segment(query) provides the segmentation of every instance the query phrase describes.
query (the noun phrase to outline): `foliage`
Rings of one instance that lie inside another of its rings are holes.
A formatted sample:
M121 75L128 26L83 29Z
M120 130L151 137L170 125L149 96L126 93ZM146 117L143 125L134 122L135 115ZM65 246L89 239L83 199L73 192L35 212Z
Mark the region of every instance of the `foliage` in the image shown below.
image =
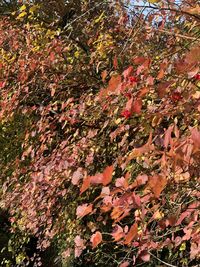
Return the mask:
M57 6L50 11L47 7L48 2L22 3L11 18L2 18L0 22L0 89L1 193L0 206L9 211L12 231L13 235L9 244L15 260L15 266L22 266L29 261L34 261L36 266L42 264L37 256L31 260L24 249L31 236L37 237L37 250L46 250L53 242L58 248L61 256L79 266L86 264L101 266L109 265L124 267L144 263L144 267L162 263L168 263L180 266L191 266L198 262L200 253L199 196L200 133L199 126L200 100L200 51L199 4L194 1L181 1L180 7L172 1L149 1L148 5L131 4L127 10L125 1L102 2L97 0L94 8L89 1L82 1L77 12L65 25L61 25L63 15L57 11L61 7ZM69 3L71 9L78 2Z

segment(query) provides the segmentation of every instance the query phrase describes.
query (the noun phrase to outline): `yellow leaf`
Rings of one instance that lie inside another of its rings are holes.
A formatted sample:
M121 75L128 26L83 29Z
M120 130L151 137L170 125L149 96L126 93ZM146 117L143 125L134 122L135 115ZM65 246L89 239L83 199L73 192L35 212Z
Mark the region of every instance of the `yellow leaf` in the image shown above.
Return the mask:
M105 12L103 11L99 17L93 22L97 23L100 22L103 17Z
M37 5L33 5L29 10L30 13L34 13L38 8L38 6Z
M22 5L19 10L22 11L26 10L26 6L24 5Z
M186 248L186 243L184 243L186 242L182 243L179 250L182 251L184 251Z
M18 19L22 18L27 15L27 12L23 11L25 12L20 13L17 18Z
M148 2L154 4L160 2L160 0L148 0Z

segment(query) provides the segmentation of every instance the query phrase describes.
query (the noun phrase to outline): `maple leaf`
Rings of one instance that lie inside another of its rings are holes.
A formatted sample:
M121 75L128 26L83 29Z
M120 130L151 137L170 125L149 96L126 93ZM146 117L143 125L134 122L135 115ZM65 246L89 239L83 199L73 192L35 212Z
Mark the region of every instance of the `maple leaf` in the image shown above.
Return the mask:
M102 234L98 231L96 232L91 236L90 240L92 244L93 249L94 248L98 246L102 241Z
M138 231L138 227L137 223L134 223L131 227L128 233L125 238L124 244L128 245L129 244L130 244L132 240L136 238Z
M81 218L92 212L92 206L94 205L90 204L85 204L78 206L76 212L77 217L80 218Z

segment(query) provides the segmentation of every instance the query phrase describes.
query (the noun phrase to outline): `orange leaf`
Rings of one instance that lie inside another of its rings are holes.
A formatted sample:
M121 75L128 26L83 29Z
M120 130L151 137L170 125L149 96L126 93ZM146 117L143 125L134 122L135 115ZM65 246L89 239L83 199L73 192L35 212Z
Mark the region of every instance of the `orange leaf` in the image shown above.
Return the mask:
M108 86L107 88L108 92L112 92L115 91L121 82L121 76L119 75L115 76L112 76L110 80L109 81Z
M118 61L116 56L115 54L113 61L114 70L115 69L119 68L118 67Z
M83 182L82 186L80 190L80 194L81 194L87 190L89 188L90 184L90 178L91 180L90 176L87 176L83 181Z
M167 183L167 181L166 177L157 175L150 177L149 178L149 185L156 198L159 198L160 195Z
M137 223L134 223L131 227L128 233L125 238L124 244L130 244L133 239L136 238L138 229L138 227Z
M104 171L103 174L103 180L102 182L104 186L105 186L111 182L112 181L112 177L113 169L114 169L112 165L111 166L107 166Z
M107 74L108 74L106 70L104 70L101 74L102 81L105 82L105 80L107 76Z
M98 246L102 241L102 235L98 230L96 233L91 236L90 240L92 244L93 249L94 248Z

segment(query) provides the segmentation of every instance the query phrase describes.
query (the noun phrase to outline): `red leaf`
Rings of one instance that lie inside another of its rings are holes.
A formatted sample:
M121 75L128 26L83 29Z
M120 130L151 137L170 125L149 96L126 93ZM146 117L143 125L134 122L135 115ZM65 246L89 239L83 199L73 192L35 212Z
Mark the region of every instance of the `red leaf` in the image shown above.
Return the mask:
M131 112L128 110L126 109L121 112L121 116L125 117L127 119L131 117Z
M89 204L85 204L78 206L76 212L77 217L80 218L81 218L92 212L92 207L93 205L91 204L87 205Z
M131 243L132 240L136 238L138 229L138 227L137 223L134 223L131 227L128 233L125 238L124 244L128 244L127 245Z
M171 99L175 102L176 102L182 99L182 97L180 93L181 92L173 92L171 95Z
M93 249L94 248L98 246L102 241L102 235L98 230L96 233L92 235L90 240L92 244Z
M111 182L112 181L112 177L113 169L114 169L112 165L111 166L107 166L104 171L103 174L103 180L102 182L104 186L105 186Z
M129 77L132 73L133 71L133 67L131 66L127 68L123 73L123 74L125 80L129 78Z
M131 111L134 113L140 114L141 113L142 105L142 101L139 97L138 99L136 99L133 103Z
M5 86L6 82L4 81L0 81L0 88L3 88Z
M195 75L194 78L194 79L199 80L200 80L200 74L199 73Z
M130 76L129 78L129 82L132 83L137 83L138 79L137 81L137 77L133 76Z
M119 68L118 67L118 61L116 56L115 54L113 61L114 70L115 69Z

